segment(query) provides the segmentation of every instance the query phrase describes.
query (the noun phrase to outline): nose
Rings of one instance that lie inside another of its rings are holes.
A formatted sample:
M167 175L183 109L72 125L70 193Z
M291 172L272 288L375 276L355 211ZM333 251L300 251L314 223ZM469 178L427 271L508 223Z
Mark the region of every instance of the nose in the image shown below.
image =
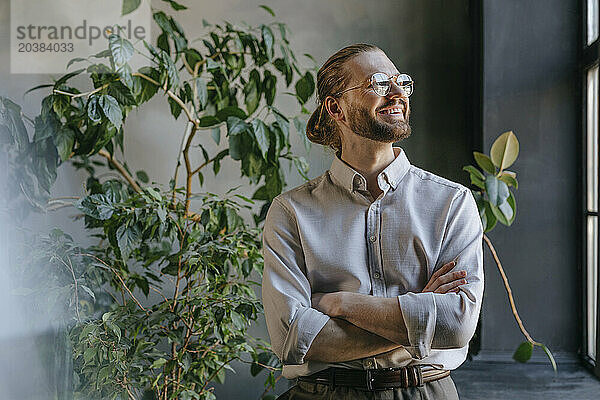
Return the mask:
M405 92L400 85L393 81L389 83L391 84L389 94L388 92L388 97L393 98L399 97L403 99L407 104L408 102L408 97Z

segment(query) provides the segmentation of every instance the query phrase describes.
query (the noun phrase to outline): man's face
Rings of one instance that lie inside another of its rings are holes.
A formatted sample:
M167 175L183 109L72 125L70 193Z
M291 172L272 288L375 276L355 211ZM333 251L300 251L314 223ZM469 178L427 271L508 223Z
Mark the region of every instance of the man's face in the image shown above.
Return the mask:
M383 97L376 94L369 85L369 79L374 72L383 72L389 76L399 73L395 66L383 52L375 51L360 54L349 61L346 65L347 71L352 77L349 87L361 85L360 89L353 90L343 94L345 96L347 121L350 128L357 135L373 140L386 143L393 143L409 137L411 133L409 122L410 111L408 98L396 84L392 83L389 93Z

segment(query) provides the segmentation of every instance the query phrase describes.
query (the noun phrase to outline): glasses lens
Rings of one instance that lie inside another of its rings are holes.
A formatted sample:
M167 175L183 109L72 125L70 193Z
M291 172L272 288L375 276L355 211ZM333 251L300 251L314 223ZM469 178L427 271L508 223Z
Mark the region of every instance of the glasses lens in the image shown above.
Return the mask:
M376 94L380 96L384 96L387 95L390 89L391 85L390 79L386 74L382 73L376 73L372 75L371 80L372 87Z
M414 87L412 78L407 74L401 74L397 77L396 81L399 86L400 86L407 97L411 95L413 93L413 89Z

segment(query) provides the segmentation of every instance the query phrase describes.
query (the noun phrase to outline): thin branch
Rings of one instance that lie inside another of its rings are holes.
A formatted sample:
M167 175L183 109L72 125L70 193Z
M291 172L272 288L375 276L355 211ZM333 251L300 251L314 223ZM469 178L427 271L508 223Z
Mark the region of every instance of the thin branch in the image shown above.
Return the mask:
M192 130L194 126L192 122L188 122L184 135L181 141L178 153L177 162L173 179L174 183L172 195L172 205L175 205L176 196L176 192L178 176L178 171L181 164L181 161L183 149L188 137Z
M77 98L85 96L90 96L106 88L111 84L107 83L92 91L88 92L75 94L76 93L71 93L64 91L56 89L53 90L54 94L55 93L61 94L69 96L73 98Z
M133 188L139 194L142 190L133 178L121 164L109 154L107 150L101 149L98 154L106 158L119 172L127 181Z
M536 342L530 335L525 328L519 315L517 311L510 286L506 275L503 269L494 247L489 239L484 233L483 238L490 250L497 265L499 271L503 280L505 288L507 292L513 315L522 333L531 344L536 345L541 345L541 343Z
M122 278L114 268L109 265L101 259L92 254L86 253L79 253L79 255L83 256L87 256L92 258L103 264L106 268L115 274L121 283L123 288L127 291L129 295L134 301L138 306L140 309L147 313L148 313L148 310L144 308L131 291L126 285L123 279Z
M183 153L186 167L187 175L186 189L185 212L186 216L188 214L191 200L191 192L192 180L193 176L191 164L189 158L189 150L193 139L197 130L195 125L188 137Z
M170 98L174 100L183 110L188 118L188 120L197 126L199 124L199 120L195 119L182 100L175 94L170 90L166 89L166 85L167 81L165 81L165 86L162 86L162 88ZM137 73L132 73L132 76L137 76L150 82L160 87L160 83L153 79L141 73L135 72Z

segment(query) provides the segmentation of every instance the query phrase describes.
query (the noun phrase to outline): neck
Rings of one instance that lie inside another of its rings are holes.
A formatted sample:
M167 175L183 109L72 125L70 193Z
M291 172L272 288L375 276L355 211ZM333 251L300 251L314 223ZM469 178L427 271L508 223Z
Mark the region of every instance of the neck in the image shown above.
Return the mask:
M351 143L343 143L341 159L365 177L369 183L374 182L376 187L376 179L379 173L385 169L395 158L395 154L391 143L382 143L366 139Z

